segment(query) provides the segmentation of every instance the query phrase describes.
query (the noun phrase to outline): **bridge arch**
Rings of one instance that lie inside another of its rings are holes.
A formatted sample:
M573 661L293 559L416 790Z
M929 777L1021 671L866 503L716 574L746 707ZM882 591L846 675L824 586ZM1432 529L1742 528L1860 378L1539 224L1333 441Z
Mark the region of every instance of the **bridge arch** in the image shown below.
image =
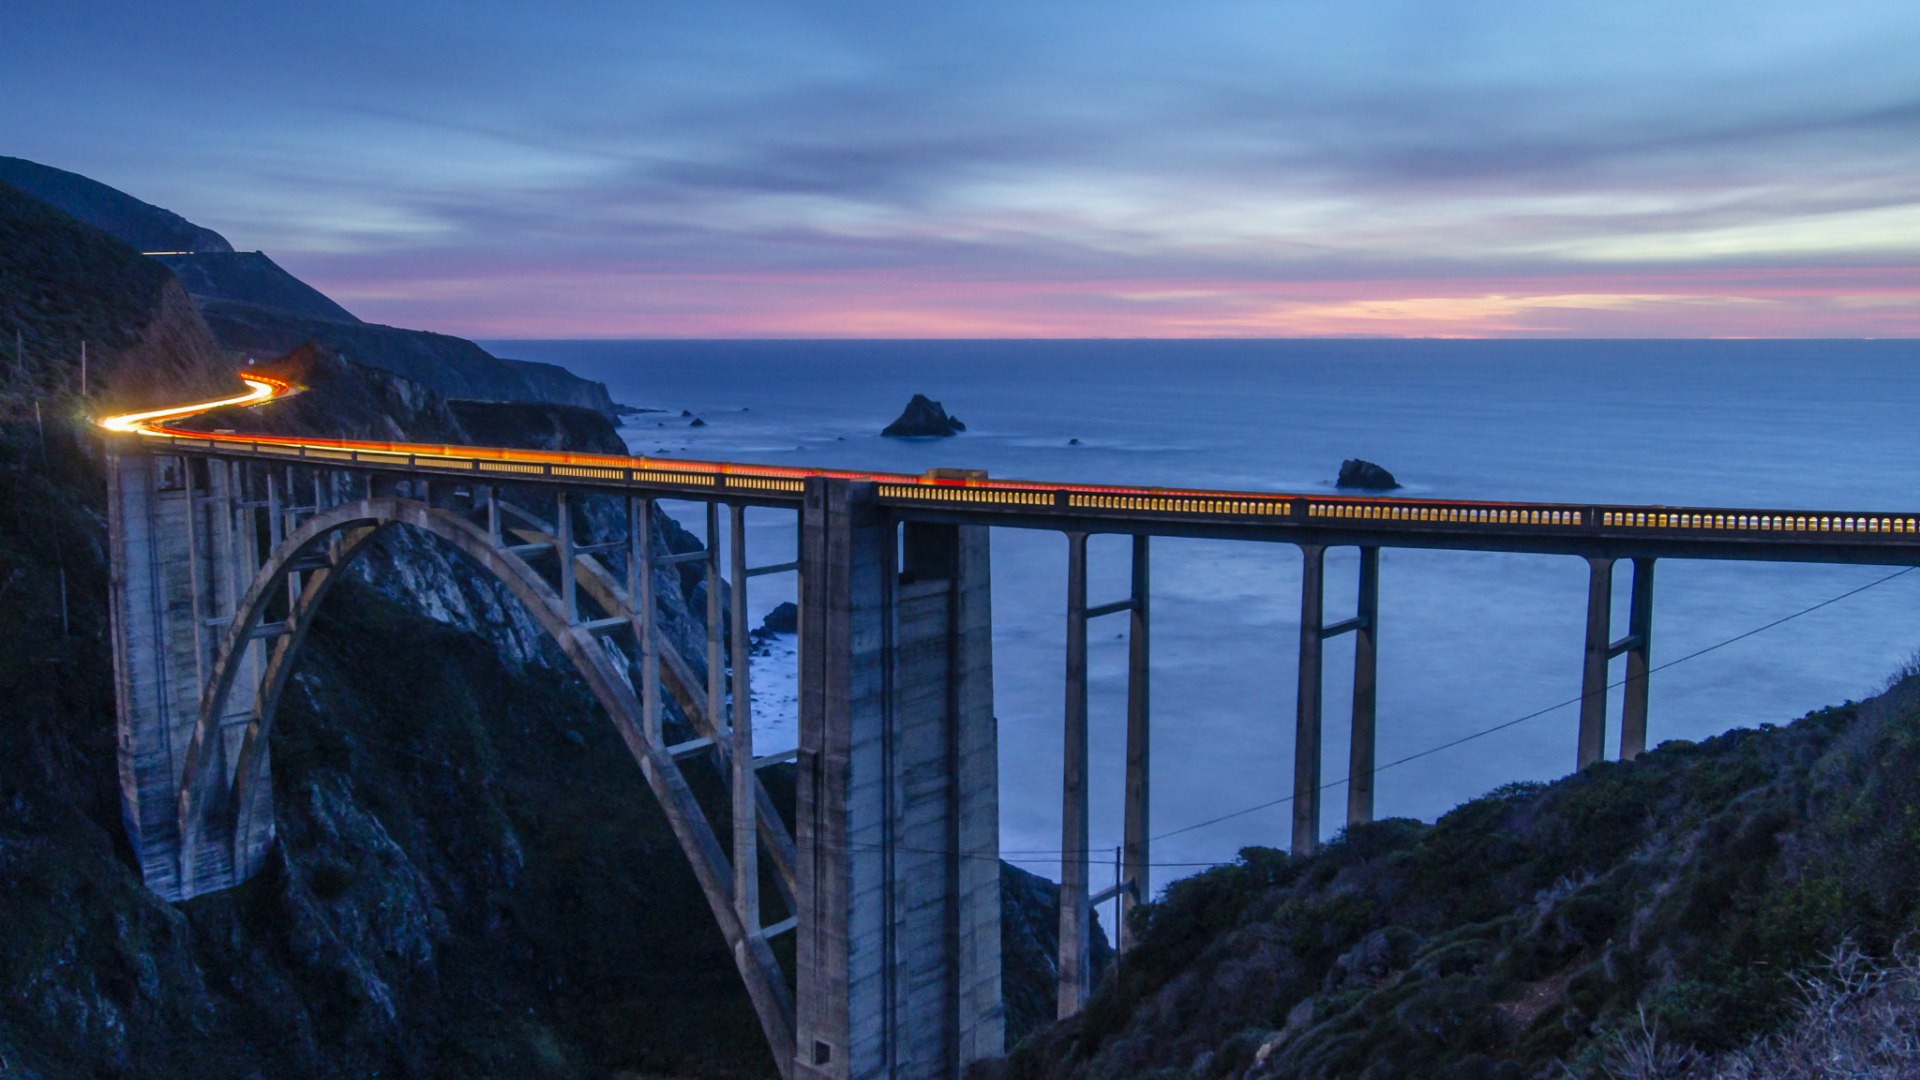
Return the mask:
M784 1074L790 1069L795 1047L793 995L764 934L744 922L734 899L733 873L726 850L697 801L670 748L648 730L640 698L624 673L628 662L593 629L571 617L560 593L530 564L485 527L456 512L413 497L377 496L338 504L303 521L268 554L235 607L207 679L186 753L177 798L181 879L193 880L193 862L210 842L230 841L236 880L252 874L272 842L272 811L265 756L281 695L320 604L351 563L379 534L401 525L441 540L506 587L586 682L641 769L686 856L738 968L775 1059ZM255 678L253 712L241 739L230 783L221 767L222 721L237 684ZM283 624L266 625L269 610L296 574L301 575ZM267 632L272 636L264 665L249 666L247 645ZM761 789L758 828L784 830ZM609 603L625 603L612 585L600 579L585 590ZM231 841L213 817L221 806L230 808ZM792 839L785 837L783 874L791 875ZM778 863L783 854L778 844L768 846Z

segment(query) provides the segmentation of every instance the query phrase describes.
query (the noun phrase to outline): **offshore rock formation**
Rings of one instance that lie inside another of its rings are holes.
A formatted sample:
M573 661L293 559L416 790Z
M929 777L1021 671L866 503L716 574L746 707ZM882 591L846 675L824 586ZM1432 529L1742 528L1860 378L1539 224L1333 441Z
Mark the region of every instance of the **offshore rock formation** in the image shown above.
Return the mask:
M1346 459L1341 465L1336 482L1336 487L1370 490L1391 490L1401 486L1395 477L1386 469L1374 463L1361 459Z
M948 415L942 405L917 392L898 418L882 430L882 435L889 437L950 437L966 430L965 425L958 418Z

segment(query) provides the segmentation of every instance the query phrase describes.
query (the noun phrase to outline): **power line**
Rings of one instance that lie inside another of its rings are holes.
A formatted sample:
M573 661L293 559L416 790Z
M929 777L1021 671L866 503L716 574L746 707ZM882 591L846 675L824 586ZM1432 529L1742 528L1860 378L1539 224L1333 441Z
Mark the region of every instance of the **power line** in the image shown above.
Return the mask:
M1894 580L1920 568L1909 566L1710 645L1649 668L1647 677L1734 644ZM1589 695L1585 693L1376 766L1371 775L1418 760L1513 727L1582 701ZM1239 809L1152 836L1150 842L1177 836L1260 811L1291 803L1296 795L1289 795ZM1000 852L992 857L1023 856L1058 856L1069 853L1068 849L1020 849ZM1349 776L1322 784L1318 790L1324 792L1351 782ZM1153 866L1225 865L1225 861L1198 863L1148 863ZM929 854L945 854L949 852L895 846L893 850ZM1608 684L1605 691L1625 686L1626 679ZM859 850L878 850L875 845Z
M1647 677L1746 639L1913 572L1917 568L1910 566L1739 634L1650 668ZM1465 735L1377 766L1370 774L1376 776L1385 770L1433 755L1474 740L1499 732L1624 685L1626 680L1622 678L1592 695L1582 694L1510 720ZM1157 840L1179 835L1251 813L1292 802L1295 796L1290 795L1201 821L1149 838ZM1323 792L1350 782L1351 775L1322 785L1318 790Z

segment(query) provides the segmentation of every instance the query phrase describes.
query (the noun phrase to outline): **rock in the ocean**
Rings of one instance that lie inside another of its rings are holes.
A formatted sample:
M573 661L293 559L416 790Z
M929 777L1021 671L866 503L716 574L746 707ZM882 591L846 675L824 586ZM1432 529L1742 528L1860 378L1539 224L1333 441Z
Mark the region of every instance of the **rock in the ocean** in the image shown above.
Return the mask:
M782 602L766 615L761 626L762 631L773 633L797 633L797 622L798 610L793 602Z
M945 437L954 435L965 429L964 425L947 414L939 402L932 401L922 394L915 394L899 418L882 430L882 435L892 437Z
M1346 459L1341 465L1336 483L1336 487L1372 490L1390 490L1401 486L1394 476L1386 469L1374 463L1360 459Z
M707 425L704 419L695 417L690 423L688 427L703 427Z

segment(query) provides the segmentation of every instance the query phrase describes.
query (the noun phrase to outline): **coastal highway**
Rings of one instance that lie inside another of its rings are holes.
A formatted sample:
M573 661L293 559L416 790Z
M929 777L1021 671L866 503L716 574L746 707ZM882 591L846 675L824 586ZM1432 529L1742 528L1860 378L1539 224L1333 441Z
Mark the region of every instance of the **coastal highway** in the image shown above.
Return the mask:
M921 475L446 445L287 437L184 429L178 423L220 408L263 406L297 392L294 384L249 371L242 376L246 391L230 397L102 418L97 423L114 437L165 443L167 452L471 479L477 483L555 484L706 501L797 507L810 477L873 483L877 502L902 518L1084 532L1270 540L1305 544L1410 547L1623 557L1666 557L1905 565L1920 565L1920 512L1414 499L1354 495L1217 490L991 479L980 473L937 469Z

